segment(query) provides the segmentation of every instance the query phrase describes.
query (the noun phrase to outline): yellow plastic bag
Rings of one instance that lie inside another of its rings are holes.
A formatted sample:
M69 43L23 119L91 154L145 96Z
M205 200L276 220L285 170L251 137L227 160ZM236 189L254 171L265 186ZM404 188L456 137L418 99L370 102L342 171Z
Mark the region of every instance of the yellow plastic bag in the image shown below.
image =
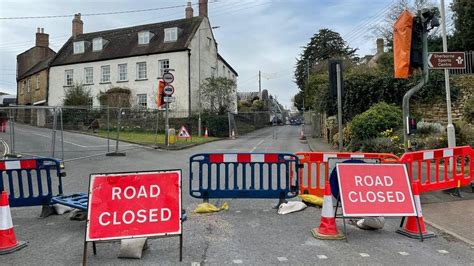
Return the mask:
M212 204L208 203L202 203L198 205L194 211L196 213L209 213L218 212L224 210L228 210L229 207L228 206L227 202L224 202L222 206L219 208Z
M310 204L320 206L320 208L323 204L323 198L313 195L305 194L301 194L303 195L299 195L299 196L303 202Z

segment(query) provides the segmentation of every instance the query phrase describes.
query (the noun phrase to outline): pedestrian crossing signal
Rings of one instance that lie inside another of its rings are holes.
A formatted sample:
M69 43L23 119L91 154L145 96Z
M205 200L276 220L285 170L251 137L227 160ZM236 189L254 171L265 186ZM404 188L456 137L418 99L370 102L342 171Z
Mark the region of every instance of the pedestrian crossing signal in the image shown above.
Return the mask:
M177 138L184 138L186 139L191 138L191 135L190 135L188 130L185 126L181 126L178 132Z

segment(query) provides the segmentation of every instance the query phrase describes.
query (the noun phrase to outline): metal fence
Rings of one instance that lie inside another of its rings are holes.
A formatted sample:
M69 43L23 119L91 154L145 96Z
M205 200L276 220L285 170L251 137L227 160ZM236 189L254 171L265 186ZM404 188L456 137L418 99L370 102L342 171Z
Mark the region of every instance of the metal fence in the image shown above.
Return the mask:
M464 69L452 69L450 70L450 74L454 75L473 74L474 74L474 51L468 51L470 52L466 52L466 68Z

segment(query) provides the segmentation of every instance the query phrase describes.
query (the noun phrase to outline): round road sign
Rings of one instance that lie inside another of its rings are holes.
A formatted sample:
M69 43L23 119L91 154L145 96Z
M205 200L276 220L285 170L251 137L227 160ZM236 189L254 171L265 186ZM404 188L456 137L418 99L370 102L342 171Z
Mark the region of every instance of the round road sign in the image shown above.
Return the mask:
M172 85L169 85L165 86L163 91L165 95L170 96L174 93L174 87Z
M167 72L165 73L164 73L162 78L164 82L168 83L168 84L173 82L174 81L174 77L172 73L168 72Z

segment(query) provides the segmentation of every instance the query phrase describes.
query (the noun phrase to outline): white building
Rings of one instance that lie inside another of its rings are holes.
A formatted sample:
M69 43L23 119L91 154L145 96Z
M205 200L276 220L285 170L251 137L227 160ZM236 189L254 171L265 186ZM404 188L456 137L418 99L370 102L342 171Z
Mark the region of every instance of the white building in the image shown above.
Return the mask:
M146 108L156 108L156 94L159 80L165 68L174 69L175 80L172 84L175 88L176 101L169 108L189 114L199 110L199 86L205 78L215 75L227 77L236 81L238 74L217 52L217 44L214 38L211 25L207 16L207 0L199 0L199 16L193 18L193 12L190 1L186 10L186 18L184 19L90 33L83 33L83 25L80 14L76 14L72 24L72 36L58 52L51 65L49 76L49 90L48 105L52 106L63 105L64 89L77 83L85 85L90 88L94 97L90 102L95 106L99 105L97 95L113 87L125 87L131 89L134 105ZM236 101L231 111L236 112L237 106Z

